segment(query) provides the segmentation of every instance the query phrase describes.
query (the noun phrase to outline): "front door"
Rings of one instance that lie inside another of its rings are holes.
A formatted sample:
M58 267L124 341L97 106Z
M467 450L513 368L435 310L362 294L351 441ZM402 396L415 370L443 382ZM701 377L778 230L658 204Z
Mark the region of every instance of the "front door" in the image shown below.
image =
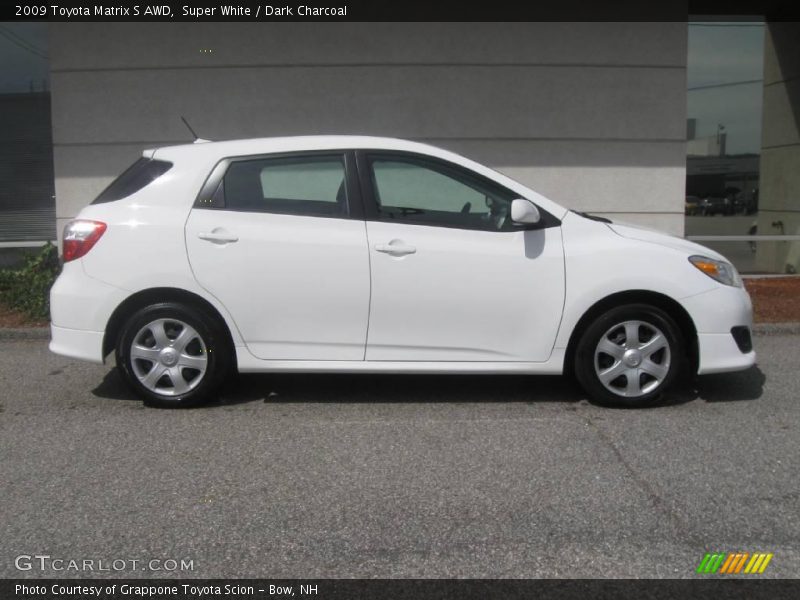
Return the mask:
M523 229L510 222L510 204L516 194L483 177L449 163L413 155L369 153L360 158L359 166L370 215L367 225L371 264L372 290L366 359L372 361L546 361L552 352L563 308L565 288L563 247L558 222L533 229Z

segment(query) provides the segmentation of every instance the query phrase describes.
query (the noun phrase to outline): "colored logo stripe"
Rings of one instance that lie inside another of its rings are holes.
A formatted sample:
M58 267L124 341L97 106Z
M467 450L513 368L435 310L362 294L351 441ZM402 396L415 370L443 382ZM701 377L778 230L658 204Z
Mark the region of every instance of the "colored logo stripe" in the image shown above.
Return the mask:
M754 554L744 571L744 573L763 573L773 556L772 552L768 554L764 553Z
M720 573L725 574L729 574L738 573L744 565L745 560L749 557L749 553L731 553L723 564Z
M771 553L756 553L752 554L745 552L738 553L706 553L696 570L697 573L708 574L737 574L741 573L750 574L762 574L774 555Z
M726 556L724 553L706 553L703 559L697 569L697 573L705 573L707 574L716 573Z

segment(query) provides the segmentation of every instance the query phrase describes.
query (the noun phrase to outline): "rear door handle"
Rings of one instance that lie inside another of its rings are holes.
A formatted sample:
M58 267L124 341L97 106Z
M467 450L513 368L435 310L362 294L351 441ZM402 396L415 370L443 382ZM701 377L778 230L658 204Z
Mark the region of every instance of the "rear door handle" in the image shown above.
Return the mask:
M239 237L223 231L215 231L210 232L201 232L197 235L200 239L220 244L237 242Z
M373 247L376 251L392 255L393 256L402 256L416 253L416 247L404 243L404 242L397 240L393 240L387 244L377 244Z

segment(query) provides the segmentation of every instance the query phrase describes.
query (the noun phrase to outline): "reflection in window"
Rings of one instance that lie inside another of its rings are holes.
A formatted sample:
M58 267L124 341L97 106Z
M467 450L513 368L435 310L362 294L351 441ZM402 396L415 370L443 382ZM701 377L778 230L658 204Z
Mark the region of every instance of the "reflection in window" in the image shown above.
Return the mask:
M719 235L748 235L757 231L756 221L759 199L759 170L761 143L764 47L764 24L759 22L691 22L689 26L689 40L687 74L687 176L685 206L686 236ZM755 270L755 253L749 244L742 243L724 248L736 250L728 256L743 273ZM713 242L701 241L706 245L717 249Z

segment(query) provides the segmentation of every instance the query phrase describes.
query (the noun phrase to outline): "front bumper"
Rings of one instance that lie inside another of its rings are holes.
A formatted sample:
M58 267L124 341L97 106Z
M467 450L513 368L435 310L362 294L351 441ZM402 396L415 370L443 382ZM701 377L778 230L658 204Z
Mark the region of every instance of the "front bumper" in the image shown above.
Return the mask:
M731 333L725 334L698 334L699 360L698 374L708 374L742 370L749 368L756 363L756 355L755 351L744 353L739 349Z
M684 299L682 303L692 318L697 331L698 351L698 374L708 374L742 370L749 368L756 363L756 352L742 344L743 328L752 333L752 303L746 289L727 286L720 286L712 290ZM736 335L740 338L738 344Z

